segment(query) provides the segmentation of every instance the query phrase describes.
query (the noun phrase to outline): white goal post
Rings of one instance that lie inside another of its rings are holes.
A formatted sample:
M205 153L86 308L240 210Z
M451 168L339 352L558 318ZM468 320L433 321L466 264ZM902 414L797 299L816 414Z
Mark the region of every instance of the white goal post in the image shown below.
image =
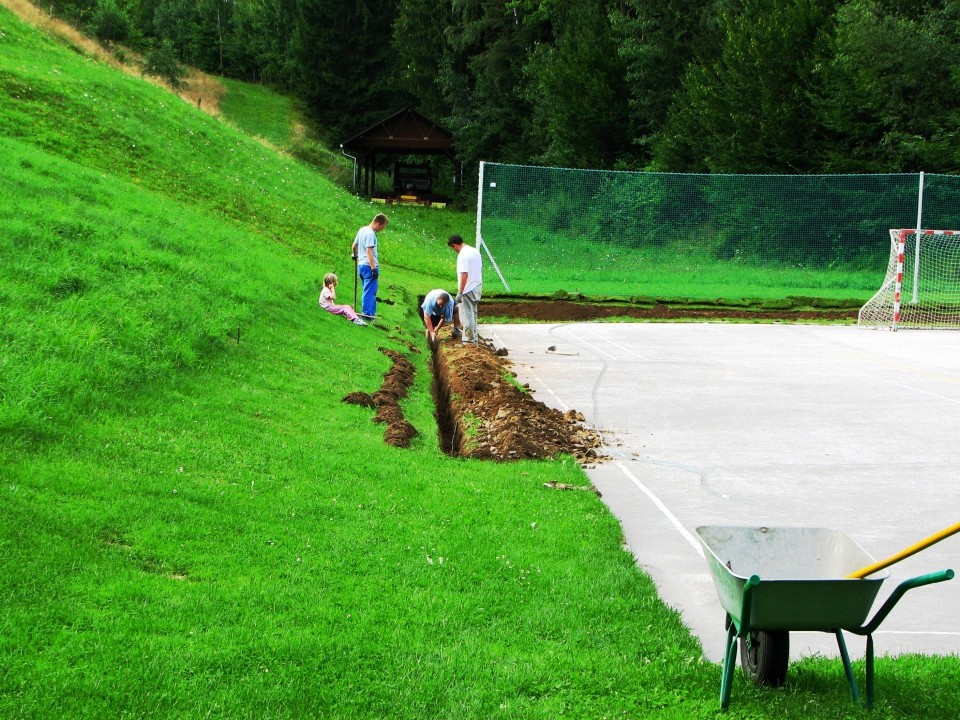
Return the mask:
M879 290L858 312L858 325L893 329L911 328L960 329L960 230L946 230L890 229L891 248L886 276Z

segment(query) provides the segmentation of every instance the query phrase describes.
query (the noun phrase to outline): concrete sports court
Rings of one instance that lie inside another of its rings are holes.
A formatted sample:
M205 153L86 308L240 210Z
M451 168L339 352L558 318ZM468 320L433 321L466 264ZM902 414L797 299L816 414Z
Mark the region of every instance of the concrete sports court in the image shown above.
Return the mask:
M697 526L722 524L829 528L847 534L880 561L960 520L960 331L872 330L849 326L699 323L578 323L546 325L481 325L482 336L508 348L514 370L545 404L563 410L576 409L603 432L611 458L586 471L623 527L627 543L641 567L653 577L665 602L678 609L712 661L721 661L725 639L724 614L694 531ZM874 635L876 654L960 654L960 577L950 581L908 591ZM960 572L960 533L890 567L868 620L901 580L950 567ZM791 632L791 657L838 654L832 634ZM845 633L852 657L863 657L865 639Z

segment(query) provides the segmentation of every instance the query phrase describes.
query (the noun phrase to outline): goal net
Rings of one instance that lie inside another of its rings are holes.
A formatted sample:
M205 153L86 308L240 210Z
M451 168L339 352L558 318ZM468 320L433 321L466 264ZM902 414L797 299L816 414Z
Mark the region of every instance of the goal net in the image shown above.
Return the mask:
M884 327L895 330L901 327L920 328L960 329L960 231L945 230L890 229L890 254L886 276L879 290L859 311L858 324L863 326Z

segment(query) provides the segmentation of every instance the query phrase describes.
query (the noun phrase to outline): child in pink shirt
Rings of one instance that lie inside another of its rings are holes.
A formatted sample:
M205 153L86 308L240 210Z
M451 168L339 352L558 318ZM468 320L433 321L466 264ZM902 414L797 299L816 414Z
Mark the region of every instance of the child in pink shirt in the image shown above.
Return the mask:
M324 278L324 287L320 295L319 303L322 308L334 314L340 315L344 315L355 324L360 325L368 325L349 305L339 305L335 304L336 298L335 288L339 281L335 273L327 273Z

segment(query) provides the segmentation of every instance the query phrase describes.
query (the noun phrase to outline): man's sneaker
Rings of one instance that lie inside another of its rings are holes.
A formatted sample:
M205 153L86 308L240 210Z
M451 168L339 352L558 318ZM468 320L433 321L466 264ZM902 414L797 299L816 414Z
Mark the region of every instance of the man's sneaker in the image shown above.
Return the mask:
M358 317L352 322L357 325L364 326L368 325L368 323L361 318Z
M456 340L461 338L461 333L460 329L455 327L452 332L452 339Z

